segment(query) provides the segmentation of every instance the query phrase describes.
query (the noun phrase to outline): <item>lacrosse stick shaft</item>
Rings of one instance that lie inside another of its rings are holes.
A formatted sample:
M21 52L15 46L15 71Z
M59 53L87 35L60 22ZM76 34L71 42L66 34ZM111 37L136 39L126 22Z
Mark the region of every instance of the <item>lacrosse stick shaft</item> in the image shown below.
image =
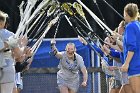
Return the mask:
M40 10L41 10L44 6L46 10L47 8L48 7L51 0L43 0L38 6L37 8L30 17L28 21L25 23L27 24L31 22L31 21Z
M78 2L83 6L86 10L94 19L98 24L102 25L102 27L103 27L111 33L112 33L112 30L99 19L88 7L79 0L75 0Z
M26 26L25 22L29 19L31 12L32 8L33 8L37 1L38 0L34 0L34 2L32 2L29 0L28 1L28 2L23 15L25 15L23 19L22 18L19 24L18 28L16 32L15 37L20 37L18 36L22 33L25 33L23 31L25 30Z
M113 11L117 14L124 20L124 17L112 7L109 3L104 0L103 0Z

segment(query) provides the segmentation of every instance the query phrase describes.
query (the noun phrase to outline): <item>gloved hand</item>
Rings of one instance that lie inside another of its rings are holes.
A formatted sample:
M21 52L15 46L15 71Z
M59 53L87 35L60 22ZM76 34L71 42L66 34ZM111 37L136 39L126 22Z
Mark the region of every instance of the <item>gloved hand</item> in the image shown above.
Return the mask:
M56 45L55 47L56 42L55 39L52 39L51 42L51 50L50 55L54 55L55 56L58 51L57 50Z
M56 43L55 39L52 39L50 43L51 44L51 48L52 50L56 49L56 45L55 47Z
M55 45L56 43L55 39L52 39L51 41L51 45Z
M9 46L10 49L14 48L18 46L18 42L19 38L17 38L14 36L10 36L6 42Z

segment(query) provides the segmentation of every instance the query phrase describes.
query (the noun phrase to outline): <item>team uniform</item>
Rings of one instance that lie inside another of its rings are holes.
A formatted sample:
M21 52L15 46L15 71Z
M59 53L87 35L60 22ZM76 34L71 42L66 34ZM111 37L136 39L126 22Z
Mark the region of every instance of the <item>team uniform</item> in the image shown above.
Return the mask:
M15 75L15 65L14 67L15 62L12 56L12 52L9 50L7 51L0 51L0 56L1 54L0 58L2 63L4 63L4 66L3 64L1 71L2 69L3 75L2 73L2 78L0 80L1 89L1 93L12 93L13 87L14 87ZM0 32L0 37L3 42L4 42L11 36L15 34L5 29L1 29ZM2 43L1 41L1 43L0 46Z
M129 64L128 72L128 76L130 77L135 76L140 76L140 22L138 21L133 21L129 23L128 23L125 28L123 40L123 44L124 60L125 60L127 56L128 51L133 51L134 53L134 54Z
M21 72L17 72L15 75L15 83L17 88L21 90L23 89L23 83L22 79Z
M105 69L102 68L105 73L107 76L107 78L114 80L111 82L111 88L114 89L122 87L121 86L121 77L120 79L121 76L120 71L117 70L111 71L107 69L109 68ZM112 58L108 56L105 55L103 51L99 48L98 48L96 44L92 44L92 48L93 47L96 52L97 50L97 54L98 52L103 59L104 60L107 62L107 66L115 66L119 67L123 64L121 63L119 63L114 60L112 60ZM88 43L87 47L91 49L92 49ZM110 48L111 51L116 51L114 49ZM108 83L108 80L107 81Z
M57 73L57 83L59 87L64 86L66 86L76 92L78 91L79 85L79 81L80 83L79 78L79 69L83 68L84 67L85 67L83 59L80 55L76 53L74 54L75 56L73 64L70 63L70 61L67 56L65 51L60 53L62 54L62 57L60 60L60 64L59 62L58 68L60 69Z
M121 63L118 64L120 64L119 68L123 63L124 65L123 53L122 52L114 51L113 52L111 49L110 54L112 57L120 58ZM128 76L127 72L120 72L121 74L120 78L122 86L123 85L129 84Z

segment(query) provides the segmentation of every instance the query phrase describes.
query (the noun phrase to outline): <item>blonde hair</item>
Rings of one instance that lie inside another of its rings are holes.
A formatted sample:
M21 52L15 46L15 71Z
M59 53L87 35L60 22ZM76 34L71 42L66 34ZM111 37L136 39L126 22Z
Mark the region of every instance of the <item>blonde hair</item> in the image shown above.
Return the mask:
M69 44L68 42L65 49L67 50L68 46L73 46L75 51L76 51L76 49L75 44L70 42Z
M7 14L2 11L0 11L0 21L2 22L6 22L6 18L8 17L8 14Z
M130 3L126 5L124 9L125 12L133 19L137 18L139 13L138 10L139 10L137 4L131 3Z

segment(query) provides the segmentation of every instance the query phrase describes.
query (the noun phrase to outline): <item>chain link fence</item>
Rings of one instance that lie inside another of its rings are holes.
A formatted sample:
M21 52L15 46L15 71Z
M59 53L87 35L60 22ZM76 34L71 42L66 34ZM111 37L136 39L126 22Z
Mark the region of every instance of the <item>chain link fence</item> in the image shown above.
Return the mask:
M31 69L27 72L23 74L23 91L22 89L21 93L59 93L59 90L57 84L57 73L56 75L57 70L56 67L55 69L47 70L38 69L37 71L37 69L35 70ZM84 87L80 86L78 93L93 93L93 86L95 85L97 88L96 84L94 84L92 75L95 71L99 73L101 73L101 78L100 76L101 82L101 93L107 93L106 82L105 74L99 71L101 70L92 68L88 69L88 80L87 87L83 88ZM82 74L80 74L80 84L82 81ZM96 78L95 79L96 81Z

